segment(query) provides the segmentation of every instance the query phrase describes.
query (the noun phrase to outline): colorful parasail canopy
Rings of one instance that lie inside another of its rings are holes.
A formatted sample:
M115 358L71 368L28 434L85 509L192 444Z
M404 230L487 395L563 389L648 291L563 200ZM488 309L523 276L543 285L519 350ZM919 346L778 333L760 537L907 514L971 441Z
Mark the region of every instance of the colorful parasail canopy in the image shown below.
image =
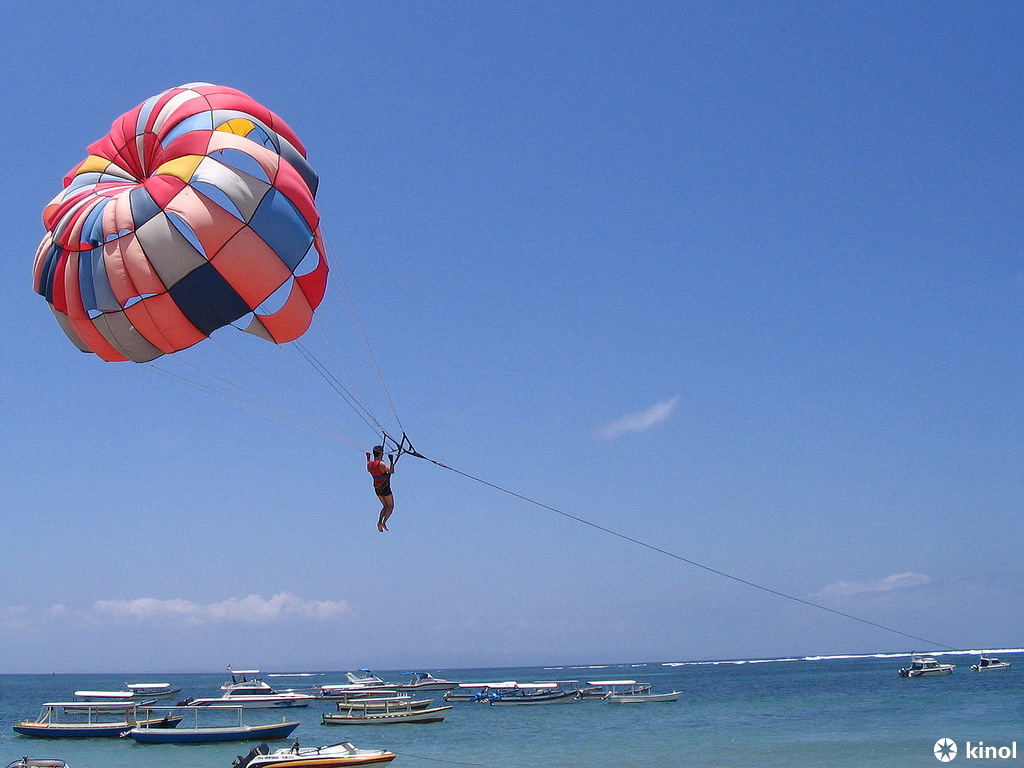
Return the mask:
M278 344L294 340L307 330L326 289L328 267L314 200L318 178L306 160L303 146L282 119L241 91L204 83L191 83L158 94L114 121L110 133L90 146L88 158L64 177L64 189L43 210L46 231L35 257L34 289L45 297L66 334L80 348L106 360L143 362L193 346L228 323Z

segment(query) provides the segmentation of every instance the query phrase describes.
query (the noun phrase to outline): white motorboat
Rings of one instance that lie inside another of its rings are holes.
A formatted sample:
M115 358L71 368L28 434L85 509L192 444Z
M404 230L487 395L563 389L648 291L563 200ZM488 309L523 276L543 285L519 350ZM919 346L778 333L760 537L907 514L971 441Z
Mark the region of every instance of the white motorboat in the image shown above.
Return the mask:
M971 665L970 669L977 672L1004 669L1010 668L1011 662L1002 661L996 658L982 655L978 664Z
M420 672L413 672L411 676L410 682L392 686L394 689L402 691L419 691L450 690L456 688L460 683L437 678L428 673Z
M395 754L389 751L360 749L348 742L318 747L302 748L297 743L290 748L284 748L271 752L267 744L261 744L251 750L248 755L238 757L232 764L234 768L282 768L287 765L297 768L345 768L349 766L376 765L385 765L395 759Z
M604 700L611 703L636 703L659 702L672 702L677 701L683 691L671 691L673 692L659 694L651 693L627 694L607 694Z
M387 683L381 678L371 671L367 669L361 669L356 672L346 672L345 675L349 685L365 687L386 687Z
M68 764L64 761L60 759L48 758L30 758L24 755L24 757L9 764L6 768L68 768Z
M649 694L652 688L651 684L638 682L634 680L602 680L600 681L587 681L587 687L580 689L577 695L579 699L601 700L605 699L610 695L620 696Z
M328 684L320 686L320 698L344 700L356 694L367 693L376 693L386 691L394 691L396 687L388 684L381 678L369 670L363 668L357 672L346 672L345 677L348 682L343 684Z
M911 655L911 666L902 668L898 672L899 676L912 678L919 677L948 675L953 673L955 665L946 663L939 663L932 657Z
M231 707L264 708L305 707L317 698L313 695L291 691L278 692L257 676L260 670L232 670L232 678L220 687L225 692L221 697L205 698L189 698L179 702L179 706L206 707Z

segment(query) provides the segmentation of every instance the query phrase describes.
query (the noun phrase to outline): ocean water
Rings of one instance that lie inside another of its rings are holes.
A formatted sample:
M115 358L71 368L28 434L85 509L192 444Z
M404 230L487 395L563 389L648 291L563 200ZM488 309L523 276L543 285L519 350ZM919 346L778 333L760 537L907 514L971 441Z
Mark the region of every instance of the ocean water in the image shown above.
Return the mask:
M430 670L435 675L468 682L503 681L634 679L652 683L656 692L684 690L678 702L618 705L596 700L524 707L497 707L459 701L443 723L382 726L323 726L320 715L334 710L334 702L319 701L306 708L246 711L247 725L294 718L303 722L294 735L305 747L349 740L362 748L385 748L398 754L393 767L485 766L492 768L531 766L585 767L762 766L906 767L939 765L932 751L939 738L953 739L965 760L967 745L1018 746L1018 760L986 760L990 764L1024 764L1024 652L996 654L1014 663L1011 670L977 673L968 670L977 656L945 656L958 667L952 676L906 680L895 674L907 657L824 658L708 663L652 663L631 665ZM17 735L9 726L17 720L36 717L42 702L69 700L74 690L120 690L125 682L152 681L181 684L183 696L217 696L225 674L122 674L106 675L0 675L0 767L23 756L64 758L72 768L230 768L233 758L250 750L251 742L199 745L141 745L127 739L41 739ZM343 672L294 676L264 676L277 690L344 682ZM403 671L376 670L386 680L400 680Z

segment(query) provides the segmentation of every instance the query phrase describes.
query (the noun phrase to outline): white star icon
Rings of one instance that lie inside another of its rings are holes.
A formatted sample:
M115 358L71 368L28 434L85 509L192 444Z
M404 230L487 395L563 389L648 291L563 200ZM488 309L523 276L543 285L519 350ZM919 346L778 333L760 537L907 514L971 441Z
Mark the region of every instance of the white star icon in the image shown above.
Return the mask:
M957 746L955 742L947 738L942 738L937 741L934 746L934 752L936 759L942 762L949 762L956 758L957 752Z

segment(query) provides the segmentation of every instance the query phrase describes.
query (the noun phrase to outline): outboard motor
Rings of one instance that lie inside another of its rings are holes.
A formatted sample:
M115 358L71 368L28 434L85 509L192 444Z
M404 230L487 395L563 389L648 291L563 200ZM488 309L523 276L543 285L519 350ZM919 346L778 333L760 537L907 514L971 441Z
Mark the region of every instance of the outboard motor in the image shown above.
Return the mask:
M246 756L239 756L231 763L236 768L245 768L251 763L253 759L260 755L267 755L270 751L269 744L262 743L252 748Z
M178 702L175 706L189 706L195 701L195 697L189 697L185 699Z

